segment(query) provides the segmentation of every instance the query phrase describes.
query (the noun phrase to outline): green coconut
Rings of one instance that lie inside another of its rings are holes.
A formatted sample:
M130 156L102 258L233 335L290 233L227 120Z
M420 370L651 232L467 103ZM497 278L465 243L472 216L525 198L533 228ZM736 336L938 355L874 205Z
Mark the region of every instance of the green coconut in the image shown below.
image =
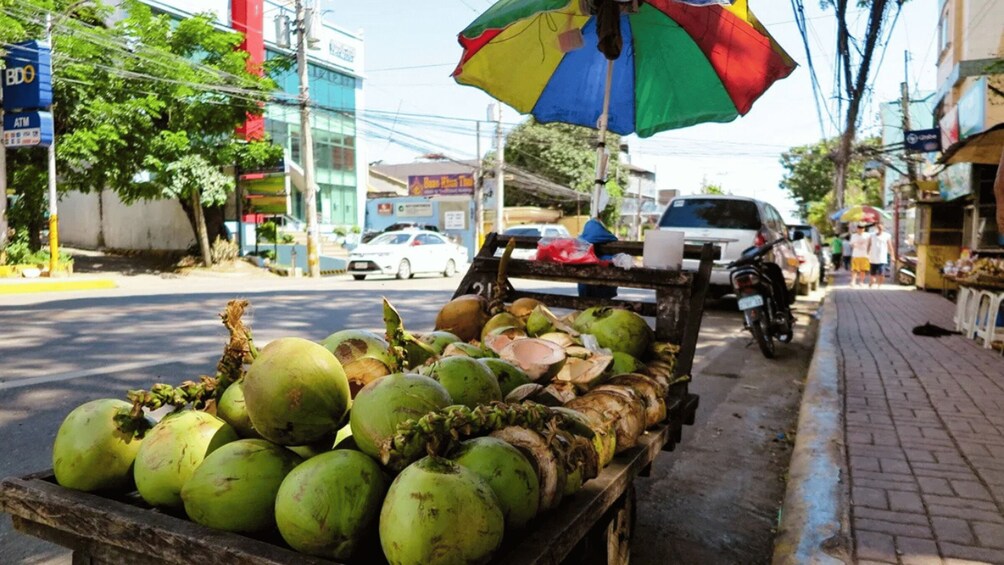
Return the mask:
M228 531L249 533L267 530L275 526L274 512L276 495L284 479L302 460L299 456L283 447L261 439L244 439L227 444L208 455L182 488L181 495L186 513L194 522L210 527Z
M607 369L608 374L617 375L628 373L635 373L641 370L645 369L646 365L630 354L620 351L616 351L612 353L613 359L612 363Z
M243 388L243 381L238 381L227 387L217 404L217 416L233 427L242 438L262 438L254 428L247 411Z
M319 455L300 465L287 475L276 494L275 517L278 529L284 540L295 550L312 555L343 561L349 559L379 514L387 486L381 469L371 458L358 451L338 450Z
M532 312L526 317L525 327L527 334L533 337L538 337L556 330L552 321L554 315L548 316L549 311L545 306L541 305L534 308Z
M477 359L484 358L490 354L482 348L473 344L462 342L456 342L448 345L442 353L442 357L464 356Z
M465 405L473 409L479 405L488 404L493 401L501 401L503 397L501 391L499 383L491 370L477 359L463 356L444 357L431 366L430 376L440 383L448 392L454 403Z
M459 337L461 341L469 342L478 339L485 324L489 319L487 299L481 295L469 294L455 298L442 307L436 318L435 329L451 332Z
M504 334L514 338L517 335L525 336L523 329L523 323L514 315L508 312L501 312L488 320L484 325L481 331L480 337L483 342L487 335L493 335Z
M52 461L56 481L63 487L88 492L106 490L110 491L127 490L133 486L133 464L142 442L141 436L122 428L115 420L116 416L129 414L132 408L131 404L118 399L97 399L79 406L70 412L59 427L53 446ZM147 418L140 426L149 427L155 423Z
M532 383L526 373L512 363L500 359L492 358L484 358L479 361L489 368L495 376L500 388L503 399L513 390L519 386Z
M439 410L453 404L450 394L444 386L432 378L415 374L403 374L397 373L374 381L362 389L356 397L350 416L352 436L360 450L372 457L379 460L381 445L394 435L399 424L410 419L417 419L432 411Z
M349 329L336 332L321 341L321 345L333 353L340 363L345 372L353 396L364 386L373 380L392 373L391 368L395 366L395 361L390 353L388 343L382 337L370 331Z
M438 355L443 355L449 345L455 343L462 342L460 338L454 334L446 331L434 331L416 336L421 342L429 346ZM426 363L432 356L430 352L410 342L405 347L408 359L409 367L413 368L418 367Z
M520 321L525 323L526 320L535 308L539 306L543 306L543 303L536 299L528 297L523 297L515 300L507 309L507 311L517 317Z
M498 501L490 486L475 473L452 461L438 457L426 457L409 466L393 481L381 509L379 525L380 540L386 558L391 565L427 565L485 563L502 543L504 529L504 517Z
M266 439L282 445L305 445L335 435L350 404L349 384L342 366L332 353L319 344L300 338L282 338L268 344L250 366L243 382L243 389L247 410L255 430Z
M496 495L505 519L506 527L521 528L537 515L540 498L539 482L535 469L529 461L518 449L499 439L490 437L480 437L462 442L458 450L451 458L486 481Z
M332 451L336 442L337 433L312 443L298 446L287 446L287 448L306 460L320 455Z
M606 307L591 307L577 316L574 322L575 331L591 334L595 336L599 345L612 351L627 353L636 358L643 356L654 336L654 332L642 316L625 309Z
M145 438L138 452L134 467L134 476L137 489L141 497L152 506L175 508L182 507L181 489L208 455L220 447L240 439L235 429L221 419L202 411L184 410L167 416L161 420Z

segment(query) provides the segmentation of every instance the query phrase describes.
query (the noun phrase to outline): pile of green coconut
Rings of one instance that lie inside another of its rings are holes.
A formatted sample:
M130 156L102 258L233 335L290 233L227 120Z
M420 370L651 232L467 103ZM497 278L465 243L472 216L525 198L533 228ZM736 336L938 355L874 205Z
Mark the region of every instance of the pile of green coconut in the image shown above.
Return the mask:
M395 308L384 300L385 332L344 329L317 342L297 337L279 338L258 350L242 317L248 302L231 300L221 317L231 336L214 374L176 386L161 384L128 393L127 399L94 399L70 412L60 427L53 448L54 477L63 487L97 493L137 492L148 505L212 528L264 537L277 532L293 550L334 560L362 562L378 551L392 564L481 563L543 513L555 508L599 474L618 453L635 446L644 432L666 418L665 398L672 382L676 347L656 342L645 319L628 310L598 307L558 317L538 301L523 298L506 305L471 294L454 299L440 310L434 331L419 333L406 330ZM167 413L155 423L150 413Z

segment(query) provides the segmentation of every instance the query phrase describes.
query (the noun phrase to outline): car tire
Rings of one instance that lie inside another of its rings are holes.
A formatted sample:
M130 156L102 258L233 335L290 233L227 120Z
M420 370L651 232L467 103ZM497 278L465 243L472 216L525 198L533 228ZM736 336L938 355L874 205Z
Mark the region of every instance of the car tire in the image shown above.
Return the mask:
M447 264L443 272L443 276L448 278L453 277L456 273L456 265L453 259L449 259Z
M365 279L367 275L363 275L355 274L356 275L352 275L354 280L358 280L357 281L361 280L365 280Z
M407 259L403 259L399 264L399 268L395 277L402 280L411 278L413 275L411 268L410 263Z

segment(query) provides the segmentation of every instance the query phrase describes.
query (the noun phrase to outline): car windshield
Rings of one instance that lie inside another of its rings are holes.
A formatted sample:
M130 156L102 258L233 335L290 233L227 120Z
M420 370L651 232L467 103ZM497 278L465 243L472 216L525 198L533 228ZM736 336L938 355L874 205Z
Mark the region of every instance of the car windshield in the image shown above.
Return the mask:
M541 234L540 230L536 228L514 228L506 230L503 234L505 236L528 236L539 237Z
M375 245L399 245L407 243L410 238L410 234L395 233L379 235L368 243Z
M711 199L681 199L673 201L664 214L660 222L660 227L677 228L701 228L755 230L760 229L761 224L757 207L754 202L745 200Z

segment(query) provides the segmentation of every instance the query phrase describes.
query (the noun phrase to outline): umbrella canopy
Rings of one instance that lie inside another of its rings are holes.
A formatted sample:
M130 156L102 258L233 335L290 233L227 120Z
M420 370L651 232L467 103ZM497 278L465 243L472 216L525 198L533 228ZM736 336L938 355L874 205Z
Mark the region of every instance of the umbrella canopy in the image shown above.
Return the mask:
M883 219L889 219L892 217L890 213L880 208L867 205L855 205L838 211L829 217L833 220L844 222L875 223Z
M639 0L632 4L610 0L500 0L458 35L464 53L453 75L458 83L477 87L524 114L532 114L540 123L557 122L604 128L623 135L634 133L643 137L704 122L727 122L749 112L755 100L774 82L791 74L796 64L774 40L749 9L746 0L737 0L730 6L714 0ZM601 121L608 87L609 119Z

